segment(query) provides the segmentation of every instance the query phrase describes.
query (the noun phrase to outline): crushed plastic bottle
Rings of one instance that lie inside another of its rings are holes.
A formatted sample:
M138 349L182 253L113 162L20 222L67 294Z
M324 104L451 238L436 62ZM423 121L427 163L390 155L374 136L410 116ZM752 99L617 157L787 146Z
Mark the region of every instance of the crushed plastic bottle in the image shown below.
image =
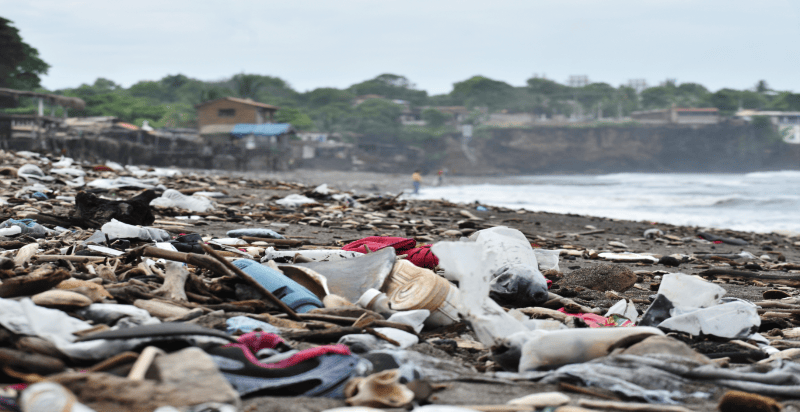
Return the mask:
M322 303L317 296L312 293L307 289L291 279L287 277L280 272L254 261L246 259L233 260L234 265L252 277L259 283L294 310L300 313L304 313L314 309L323 307Z
M114 219L102 226L100 235L106 234L111 239L121 238L124 239L137 239L161 242L167 241L171 239L170 234L162 229L147 227L141 227L130 225ZM86 241L93 241L94 236ZM105 240L105 236L102 236L101 242Z
M243 228L239 229L231 230L226 233L227 236L233 238L240 238L244 236L258 237L261 238L284 239L286 238L273 230L262 228Z

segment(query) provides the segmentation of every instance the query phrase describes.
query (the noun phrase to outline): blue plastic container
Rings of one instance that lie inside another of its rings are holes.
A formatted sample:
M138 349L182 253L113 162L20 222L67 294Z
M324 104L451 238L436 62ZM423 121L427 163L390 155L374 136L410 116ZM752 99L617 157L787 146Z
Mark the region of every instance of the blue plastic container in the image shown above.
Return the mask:
M324 306L317 296L301 285L284 275L280 272L252 260L244 259L233 261L234 265L253 278L296 312L300 313L304 313L316 308L321 308Z

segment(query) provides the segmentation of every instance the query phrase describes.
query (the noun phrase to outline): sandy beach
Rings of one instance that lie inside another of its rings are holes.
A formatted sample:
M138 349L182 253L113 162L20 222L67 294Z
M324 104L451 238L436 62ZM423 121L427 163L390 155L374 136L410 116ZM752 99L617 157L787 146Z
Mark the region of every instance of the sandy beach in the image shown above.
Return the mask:
M622 298L631 300L640 314L647 309L664 275L677 272L698 276L725 288L725 296L759 303L765 299L764 291L776 291L796 298L800 255L800 239L781 235L721 230L702 233L703 229L644 221L630 221L586 216L513 210L499 207L458 204L440 200L420 200L397 196L409 187L409 175L302 171L264 175L189 171L173 177L158 177L165 187L191 193L199 190L224 192L211 212L190 212L173 207L154 207L155 225L175 236L193 232L209 238L224 238L230 229L268 227L302 244L301 249L337 248L367 236L392 236L416 239L419 245L456 240L482 229L503 225L521 231L533 247L560 251L558 269L544 272L553 283L550 292L602 313ZM422 331L411 350L450 362L461 377L437 385L428 402L457 405L501 405L511 399L537 392L562 391L574 400L621 399L618 395L602 389L544 384L496 377L503 369L492 359L490 348L480 344L466 323L460 322L448 327ZM343 400L295 397L291 399L260 396L243 399L245 411L317 411L346 404ZM612 264L629 269L637 277L633 286L622 291L602 290L571 276L578 271ZM59 217L75 216L69 202L57 201L38 203L21 198L3 208L6 217L34 216L57 223ZM313 188L326 182L334 193L349 192L361 207L320 198L317 203L294 208L282 206L275 202L290 195L312 195ZM748 345L672 332L671 336L703 354L748 352ZM789 313L779 318L763 317L759 333L787 348L799 343L795 339L782 339L782 331L796 327L798 321ZM693 390L709 394L707 398L686 397L683 402L692 410L714 410L725 390L696 380L688 385ZM601 256L609 252L647 255L650 262L627 262ZM121 189L93 191L103 196L127 200L141 191ZM320 343L286 337L287 344L304 350ZM93 172L87 165L91 178L117 176L111 171ZM448 178L446 183L477 183L472 178ZM798 407L799 403L787 398L783 405ZM62 195L77 191L59 185ZM48 211L46 215L29 214L37 208ZM701 238L716 236L726 241L709 241ZM22 202L27 205L25 211L12 205ZM181 217L193 214L200 217L194 221ZM660 230L655 236L646 236L645 231ZM9 179L7 184L16 187L21 183ZM118 303L127 299L120 293ZM426 185L434 182L428 175Z

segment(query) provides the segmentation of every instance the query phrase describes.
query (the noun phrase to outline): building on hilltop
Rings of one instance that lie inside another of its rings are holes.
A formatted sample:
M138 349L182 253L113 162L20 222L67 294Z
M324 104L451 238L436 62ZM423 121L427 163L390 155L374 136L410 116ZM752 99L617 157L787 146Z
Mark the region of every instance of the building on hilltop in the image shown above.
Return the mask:
M800 112L776 111L763 111L748 109L738 111L738 112L733 116L750 122L754 116L764 116L770 118L770 123L774 125L783 138L785 142L795 144L800 144Z
M668 109L664 109L644 111L636 111L631 113L631 119L645 124L670 124L699 125L716 124L720 122L719 110L716 108L682 108L672 107Z
M209 101L196 105L198 129L201 135L230 134L236 124L261 124L274 122L274 115L279 107L254 101L250 99L244 99L232 97L226 97Z

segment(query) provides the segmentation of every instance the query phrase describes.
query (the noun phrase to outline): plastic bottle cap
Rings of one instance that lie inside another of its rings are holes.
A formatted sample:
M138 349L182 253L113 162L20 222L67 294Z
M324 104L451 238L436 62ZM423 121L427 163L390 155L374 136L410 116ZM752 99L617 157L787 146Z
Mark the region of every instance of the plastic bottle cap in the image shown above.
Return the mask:
M374 299L382 294L378 289L370 288L359 298L356 304L363 308L368 308Z

